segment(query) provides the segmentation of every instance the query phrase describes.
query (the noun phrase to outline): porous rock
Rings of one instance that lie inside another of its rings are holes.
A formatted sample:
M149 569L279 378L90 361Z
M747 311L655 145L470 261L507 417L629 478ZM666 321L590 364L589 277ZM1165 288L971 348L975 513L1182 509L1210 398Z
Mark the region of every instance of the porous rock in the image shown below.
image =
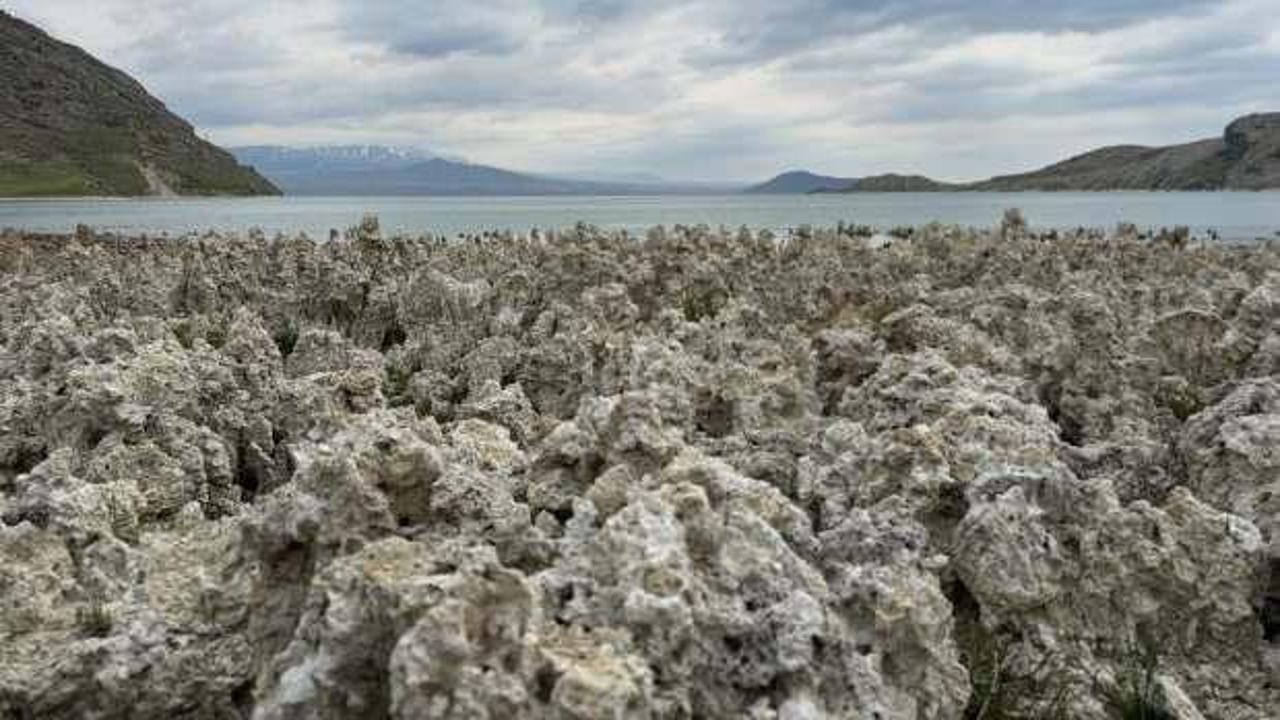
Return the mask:
M380 235L373 222L336 241L226 236L158 241L109 236L0 236L0 715L61 718L642 718L719 717L949 720L1000 711L1014 717L1116 718L1137 686L1149 717L1265 719L1280 705L1280 377L1280 253L1275 245L1146 244L1130 229L1040 234L1023 225L1004 232L929 226L877 243L819 228L788 238L699 227L655 228L644 240L583 226L559 233L461 243Z

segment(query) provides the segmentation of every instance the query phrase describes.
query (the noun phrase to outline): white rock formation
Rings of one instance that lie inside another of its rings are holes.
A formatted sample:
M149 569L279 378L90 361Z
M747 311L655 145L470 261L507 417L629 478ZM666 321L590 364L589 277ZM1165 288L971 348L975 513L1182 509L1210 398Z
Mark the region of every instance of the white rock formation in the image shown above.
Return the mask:
M780 245L767 236L696 228L656 229L642 242L583 227L528 243L381 239L371 223L346 241L220 237L166 241L0 235L0 716L47 718L842 718L940 720L979 717L1122 718L1124 706L1167 718L1274 718L1280 703L1280 251L1276 244L1178 249L1121 235L978 232L932 226L881 244L820 229Z

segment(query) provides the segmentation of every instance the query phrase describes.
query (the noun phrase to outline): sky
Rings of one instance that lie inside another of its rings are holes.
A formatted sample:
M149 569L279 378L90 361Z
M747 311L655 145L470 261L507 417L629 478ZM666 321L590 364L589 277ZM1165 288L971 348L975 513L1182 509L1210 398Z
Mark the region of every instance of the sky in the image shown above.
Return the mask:
M797 167L845 177L904 171L954 181L1027 170L1109 143L1168 144L1219 135L1228 121L1245 113L1280 109L1280 0L901 0L469 0L0 0L0 6L129 73L219 145L390 143L515 169L579 174L646 173L681 179L755 180Z

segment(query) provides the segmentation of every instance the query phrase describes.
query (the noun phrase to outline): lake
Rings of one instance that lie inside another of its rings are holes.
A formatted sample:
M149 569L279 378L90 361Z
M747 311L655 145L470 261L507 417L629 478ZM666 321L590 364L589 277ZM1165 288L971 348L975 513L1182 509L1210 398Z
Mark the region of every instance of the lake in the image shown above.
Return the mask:
M1020 207L1032 225L1039 228L1111 227L1122 220L1153 228L1187 225L1199 234L1211 229L1232 240L1274 236L1280 229L1280 192L1167 193L1163 192L1063 193L903 193L828 195L756 195L586 197L305 197L226 199L82 199L0 200L0 226L48 232L69 232L82 223L103 231L176 235L213 230L243 232L256 227L270 234L305 232L315 238L328 238L330 228L345 229L356 224L366 212L377 215L385 232L454 234L498 229L522 231L535 227L544 229L584 222L607 228L637 231L660 224L706 224L782 231L805 224L827 226L841 221L885 228L938 221L971 226L995 226L1005 208Z

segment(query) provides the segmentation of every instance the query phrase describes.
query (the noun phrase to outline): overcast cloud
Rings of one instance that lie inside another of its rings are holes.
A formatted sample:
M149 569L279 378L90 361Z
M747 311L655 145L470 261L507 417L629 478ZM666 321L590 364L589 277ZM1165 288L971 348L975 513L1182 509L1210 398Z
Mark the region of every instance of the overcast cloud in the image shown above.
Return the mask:
M1070 3L1029 0L931 0L890 2L821 0L583 0L424 2L413 0L0 0L0 6L128 71L209 138L222 144L363 142L409 145L507 167L552 172L648 172L681 178L756 179L796 166L838 175L915 171L946 179L970 179L1035 167L1096 146L1121 142L1170 143L1215 135L1236 115L1280 107L1280 0L1091 0Z

